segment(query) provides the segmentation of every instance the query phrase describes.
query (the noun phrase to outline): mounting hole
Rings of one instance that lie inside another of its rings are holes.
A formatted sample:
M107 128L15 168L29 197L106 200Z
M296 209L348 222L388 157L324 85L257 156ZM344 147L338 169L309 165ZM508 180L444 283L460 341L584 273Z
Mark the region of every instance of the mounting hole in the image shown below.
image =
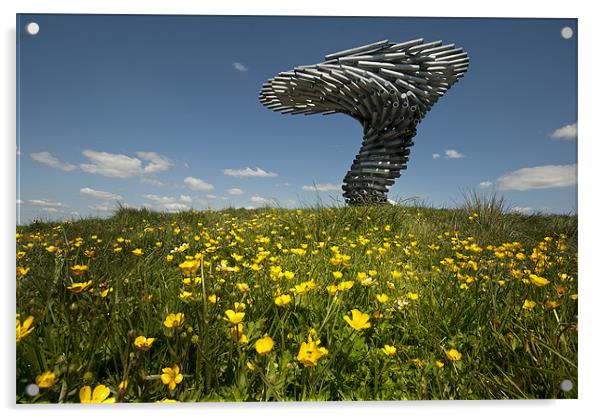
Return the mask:
M40 391L38 385L31 383L33 384L28 384L25 389L25 391L27 395L32 397L38 395Z
M569 39L573 37L573 32L572 28L568 27L563 27L561 30L561 34L562 38L567 39Z
M26 29L27 33L31 35L36 35L38 34L40 29L39 25L35 22L31 22L27 24Z
M565 392L568 392L572 390L573 388L573 384L571 380L565 379L560 384L560 389Z

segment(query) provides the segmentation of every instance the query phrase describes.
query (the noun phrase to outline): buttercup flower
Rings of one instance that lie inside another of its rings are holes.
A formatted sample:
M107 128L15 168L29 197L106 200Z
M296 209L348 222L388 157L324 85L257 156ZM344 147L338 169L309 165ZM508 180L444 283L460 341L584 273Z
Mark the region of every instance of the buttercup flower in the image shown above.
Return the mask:
M388 356L392 356L396 354L396 349L394 346L390 346L385 344L383 348L381 348L382 352L386 355Z
M537 302L531 300L525 299L523 304L522 308L526 310L532 310L537 304Z
M107 397L111 394L109 388L102 384L97 386L93 392L90 386L85 386L80 389L79 393L80 403L115 403L115 397L109 398Z
M142 351L146 351L150 349L152 345L155 340L155 338L148 338L144 336L139 336L135 339L134 344L134 346L140 350Z
M254 346L255 349L259 355L266 355L273 350L274 342L267 334L262 338L257 340Z
M244 318L245 314L244 312L236 312L233 310L226 310L225 313L227 319L232 325L236 325L242 322Z
M539 287L547 285L549 282L550 281L542 277L538 276L534 274L530 274L529 277L531 283Z
M178 265L183 275L187 276L191 276L195 274L198 270L200 267L200 260L187 260Z
M75 265L71 267L70 268L71 273L75 276L79 276L83 275L88 269L88 266L86 265Z
M447 358L452 361L460 361L462 357L462 354L458 351L455 349L453 348L446 352L446 354Z
M33 316L28 316L22 325L19 319L19 315L17 315L16 324L16 342L20 342L22 338L28 335L33 331L34 327L31 326L33 322L34 318Z
M360 311L356 309L351 310L352 316L352 320L347 314L343 317L346 322L354 329L359 331L365 329L372 327L369 321L370 317L369 315Z
M320 340L313 340L311 335L310 335L307 342L302 342L299 352L297 356L297 360L306 367L313 367L317 366L319 359L324 356L328 354L328 350L323 347L319 347Z
M184 324L185 317L183 313L176 313L178 314L169 313L164 322L165 327L170 328L178 327Z
M176 365L162 369L163 374L161 376L161 380L163 384L168 385L169 390L174 390L177 384L181 383L183 376L180 372L180 367L176 363Z
M74 283L67 287L70 290L75 293L81 293L88 289L92 284L92 280L90 280L86 282L78 282Z
M143 255L143 250L139 248L137 248L132 251L132 254L136 256L140 256Z
M388 295L384 294L377 294L376 297L377 301L381 303L386 303L389 299Z
M291 302L292 299L290 295L286 294L278 296L275 299L275 304L278 306L283 306Z
M52 387L55 383L56 379L56 375L51 371L47 371L37 376L35 380L37 386L41 388L48 388Z

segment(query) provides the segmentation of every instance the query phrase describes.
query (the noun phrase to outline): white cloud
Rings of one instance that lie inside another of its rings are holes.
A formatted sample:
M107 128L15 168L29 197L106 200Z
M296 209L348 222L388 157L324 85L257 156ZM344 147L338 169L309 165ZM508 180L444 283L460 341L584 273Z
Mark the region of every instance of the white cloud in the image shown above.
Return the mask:
M104 200L119 200L123 199L123 197L119 195L108 192L95 190L87 187L85 188L80 189L80 193L99 199Z
M140 181L157 187L162 187L166 186L166 184L156 179L148 178L141 178Z
M206 197L208 199L215 199L218 197L215 195L211 194L207 194Z
M59 207L63 206L63 204L59 202L55 202L44 199L31 199L33 200L28 200L27 202L33 205L40 206L46 206Z
M180 195L180 201L186 203L192 203L192 197L187 195Z
M191 208L187 205L180 203L169 203L164 205L164 209L169 212L172 212L185 211Z
M238 71L243 72L247 72L248 70L248 69L244 64L237 62L233 62L233 67Z
M59 210L53 207L45 207L40 210L51 213L56 213L60 212Z
M524 168L505 174L497 179L500 190L514 190L523 191L533 189L541 189L571 186L577 184L577 164L571 164L569 165L549 165Z
M569 140L577 138L578 134L578 125L576 121L574 124L568 125L555 130L550 136L554 139L560 139Z
M184 179L184 183L187 184L190 189L196 191L209 191L214 189L214 186L204 181L204 180L192 177L187 177Z
M517 213L525 215L533 213L533 209L530 207L525 207L515 206L510 209L511 212Z
M455 159L463 158L464 156L464 155L456 150L446 150L445 152L446 158Z
M251 202L256 203L262 205L269 205L274 204L274 200L266 198L256 195L255 195L251 197Z
M69 163L62 162L58 159L48 152L38 152L40 153L34 153L30 154L31 158L36 161L54 168L64 171L74 171L78 167Z
M244 191L242 189L238 188L232 188L227 190L227 192L231 195L240 195L244 194Z
M262 169L258 167L254 170L248 167L244 169L224 169L223 171L224 175L232 177L239 177L243 178L248 177L275 177L279 174L272 172L267 172Z
M114 208L109 204L107 203L103 203L101 204L97 204L89 205L88 208L97 211L101 211L105 212L110 211Z
M142 197L151 201L155 204L144 204L143 206L153 209L163 211L173 212L182 211L190 209L188 205L178 202L176 198L172 197L160 196L153 194L147 194ZM186 201L191 196L181 195L179 200Z
M440 158L441 155L437 153L433 153L432 155L432 159L436 159Z
M337 185L329 183L323 184L318 184L320 183L313 185L308 185L302 186L302 190L313 191L323 192L334 191L341 191L341 185Z
M484 181L479 183L479 187L483 189L485 188L489 188L493 186L493 183L490 181Z
M154 152L137 152L136 154L139 158L132 157L122 154L116 154L105 152L99 152L90 150L86 150L81 153L90 160L91 164L80 164L80 168L87 173L98 174L108 177L119 178L126 178L136 176L142 176L167 170L172 164L169 159ZM148 161L147 165L143 166L142 160Z

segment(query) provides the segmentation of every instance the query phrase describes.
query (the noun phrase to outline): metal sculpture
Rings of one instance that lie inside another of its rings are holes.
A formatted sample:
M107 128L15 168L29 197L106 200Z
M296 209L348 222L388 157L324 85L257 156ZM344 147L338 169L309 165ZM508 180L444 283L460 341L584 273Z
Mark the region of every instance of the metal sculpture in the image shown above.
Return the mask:
M344 113L358 120L363 125L363 141L359 152L343 181L343 195L349 205L387 203L387 190L400 175L401 170L406 169L413 138L416 134L416 126L439 98L464 75L468 68L469 60L468 54L453 44L442 45L441 41L425 43L420 39L395 44L386 40L327 55L323 63L296 67L291 71L282 72L262 85L259 101L270 109L286 114L323 114Z

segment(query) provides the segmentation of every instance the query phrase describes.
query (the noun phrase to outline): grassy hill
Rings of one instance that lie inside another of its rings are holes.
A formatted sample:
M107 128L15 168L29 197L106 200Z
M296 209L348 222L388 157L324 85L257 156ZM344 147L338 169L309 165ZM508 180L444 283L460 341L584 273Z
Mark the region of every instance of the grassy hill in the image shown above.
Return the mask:
M107 401L130 402L231 400L482 399L577 397L577 216L507 214L494 202L475 202L463 209L450 210L403 206L203 211L172 214L122 208L109 219L89 219L60 223L37 222L17 228L17 402L54 402ZM26 385L37 381L40 391L36 396L26 395ZM575 385L572 391L562 392L559 383L568 378Z

